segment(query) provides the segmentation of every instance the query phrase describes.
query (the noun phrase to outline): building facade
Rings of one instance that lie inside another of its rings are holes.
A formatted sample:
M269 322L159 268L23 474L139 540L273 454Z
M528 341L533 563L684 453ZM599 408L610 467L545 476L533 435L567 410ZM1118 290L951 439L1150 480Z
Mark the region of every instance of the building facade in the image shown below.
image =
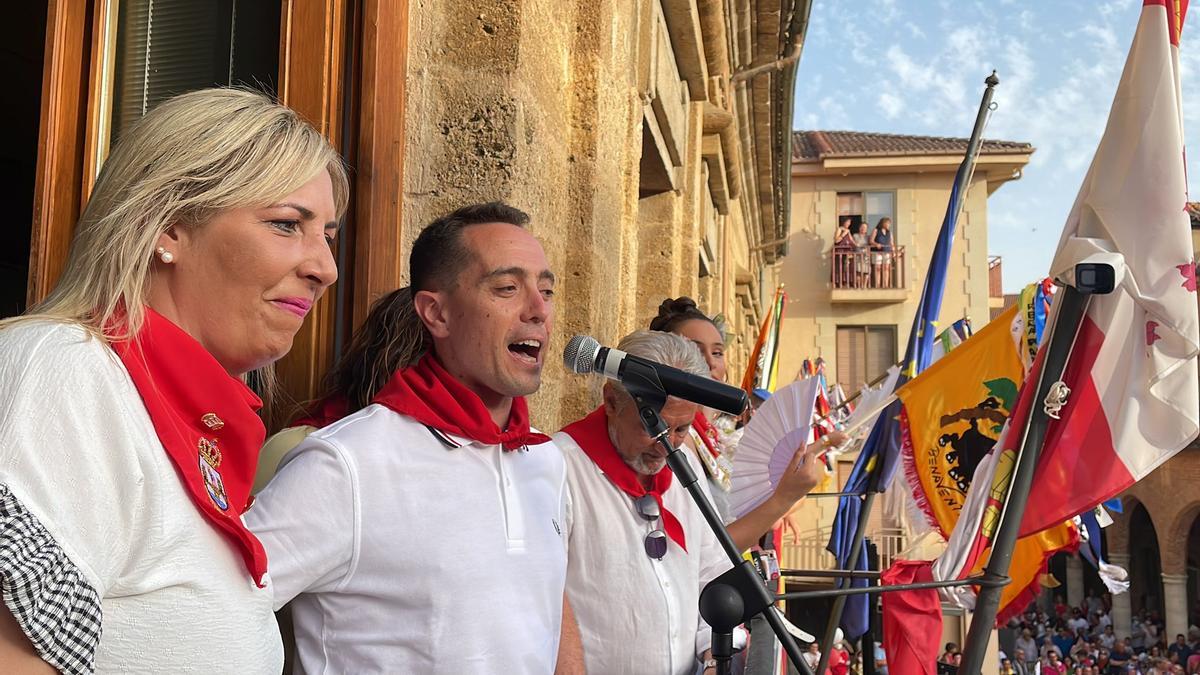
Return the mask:
M792 146L792 221L788 244L789 256L780 264L779 279L789 295L783 326L780 371L791 379L805 359L824 358L829 382L839 382L851 393L900 359L920 298L924 277L947 207L954 174L966 150L966 139L829 131L797 131ZM998 301L989 284L989 257L987 253L987 198L1005 183L1018 178L1034 150L1029 144L989 140L984 142L959 218L941 311L942 325L967 317L978 328L990 320L989 308ZM882 218L890 218L894 252L886 259L835 250L834 235L839 223L865 224L868 237Z
M777 278L789 295L781 330L780 385L793 381L804 360L823 359L828 382L841 384L848 395L878 377L903 356L931 254L947 208L956 169L966 152L967 139L836 131L795 131L792 147L792 206L787 257L778 265ZM996 282L998 263L987 255L987 198L1008 181L1019 179L1035 148L1025 143L985 140L959 216L941 311L941 326L967 317L977 329L988 322L992 308L1004 302ZM826 568L833 560L825 550L838 499L806 499L794 517L802 529L790 542L785 560L805 568ZM892 219L893 251L889 256L834 250L837 225L848 220L852 228L863 223L869 236L881 217ZM885 520L883 505L876 504L868 531L878 546L884 567L905 545L896 523ZM855 457L841 456L822 491L834 492L845 483Z
M407 250L423 223L465 203L501 199L527 211L560 279L555 330L542 391L532 399L535 425L554 430L595 404L595 388L568 378L557 355L573 333L591 334L606 344L649 322L662 298L693 295L709 313L725 316L730 335L730 372L741 374L761 316L763 268L781 259L787 230L790 126L794 82L810 8L809 0L615 0L604 2L533 0L286 0L191 2L182 0L47 0L20 4L3 27L14 105L3 113L14 141L0 155L8 174L9 202L23 205L0 264L5 281L0 314L14 315L46 295L61 271L77 217L109 148L127 123L172 94L215 84L251 86L272 92L311 121L341 151L352 173L352 204L337 247L341 280L316 307L278 370L289 398L301 402L316 395L322 375L376 299L407 282ZM295 406L281 405L271 412L274 426L289 418Z

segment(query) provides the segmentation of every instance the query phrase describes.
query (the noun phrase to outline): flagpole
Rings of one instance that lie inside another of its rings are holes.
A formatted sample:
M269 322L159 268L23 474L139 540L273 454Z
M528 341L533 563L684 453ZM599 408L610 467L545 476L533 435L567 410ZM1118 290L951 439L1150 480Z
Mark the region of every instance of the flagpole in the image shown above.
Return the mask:
M1072 286L1065 286L1055 297L1055 320L1051 327L1043 363L1039 373L1037 386L1018 453L1017 463L1004 504L997 533L992 543L990 558L982 579L1001 583L981 585L958 672L960 675L977 674L982 671L984 655L999 608L1003 589L1011 580L1007 576L1037 464L1042 449L1049 418L1043 402L1064 371L1089 298Z
M995 86L1000 83L995 70L985 80L985 87L965 156L956 173L952 191L953 201L947 213L957 215L962 207L982 141L982 132L991 109ZM858 521L847 563L844 567L849 570L856 570L863 545L863 538L878 487L882 462L877 464L869 481L867 494L863 498ZM832 644L845 607L846 599L844 595L835 598L821 646L820 662L816 674L824 673L828 666ZM905 368L914 368L921 355L910 353L908 357L914 362L905 364ZM918 321L923 311L923 305L931 300L923 294L917 312ZM910 336L910 344L918 344L919 335ZM918 331L925 330L925 325L913 326ZM836 588L843 587L840 582Z

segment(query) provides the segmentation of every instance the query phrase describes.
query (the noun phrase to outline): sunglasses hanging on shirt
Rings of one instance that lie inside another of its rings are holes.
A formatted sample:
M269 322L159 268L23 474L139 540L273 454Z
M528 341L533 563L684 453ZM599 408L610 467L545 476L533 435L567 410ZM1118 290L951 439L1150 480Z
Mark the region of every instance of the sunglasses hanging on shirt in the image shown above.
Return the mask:
M662 560L668 549L668 540L664 531L656 527L644 539L644 548L647 555L654 560ZM637 512L643 519L651 523L656 523L660 518L660 509L657 501L653 495L647 494L633 501Z

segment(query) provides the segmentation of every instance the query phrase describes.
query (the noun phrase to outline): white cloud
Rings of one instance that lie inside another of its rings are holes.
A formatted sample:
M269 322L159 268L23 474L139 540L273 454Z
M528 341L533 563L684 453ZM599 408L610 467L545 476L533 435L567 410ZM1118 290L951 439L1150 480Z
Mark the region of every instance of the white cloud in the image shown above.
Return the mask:
M989 200L990 251L1005 256L1006 287L1018 286L1044 274L1063 224L1105 126L1141 6L1141 0L1077 0L1073 3L1048 3L1008 0L986 0L984 7L973 0L943 0L921 3L870 0L871 12L894 5L904 13L890 27L872 13L872 22L863 22L862 0L824 0L813 5L814 27L826 26L832 44L821 49L820 68L806 73L803 60L796 105L798 126L810 129L846 128L878 132L966 136L972 127L985 76L995 67L1001 80L994 97L998 107L990 119L986 138L1031 142L1037 149L1021 180L1006 185ZM1200 31L1184 31L1180 52L1185 126L1195 140L1200 134ZM1193 198L1200 197L1200 151L1192 151L1189 172L1198 183L1190 187ZM805 61L819 51L807 48ZM812 81L819 70L826 77Z
M1033 33L1037 28L1034 13L1027 9L1023 9L1018 16L1018 25L1022 32L1027 33Z
M1108 25L1100 25L1089 23L1084 25L1076 32L1067 34L1067 38L1071 39L1081 35L1086 38L1091 38L1095 42L1087 45L1087 49L1106 50L1118 49L1116 34L1112 27Z
M878 99L878 104L885 117L889 119L896 119L904 111L905 105L903 100L892 92L882 92Z
M818 102L817 107L821 114L819 120L820 126L814 126L813 129L846 129L851 127L846 108L838 99L832 96L825 96Z
M896 0L876 0L875 4L876 6L875 18L886 23L891 24L900 18L900 11L896 4Z

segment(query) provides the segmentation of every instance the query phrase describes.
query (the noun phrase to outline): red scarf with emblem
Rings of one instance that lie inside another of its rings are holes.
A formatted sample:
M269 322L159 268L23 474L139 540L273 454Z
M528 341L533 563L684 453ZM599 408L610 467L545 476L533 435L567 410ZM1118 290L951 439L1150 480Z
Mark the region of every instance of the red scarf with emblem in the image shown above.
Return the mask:
M673 472L667 466L654 475L650 489L644 487L638 475L622 458L610 439L605 408L601 406L585 417L565 427L562 431L570 436L615 486L635 500L647 494L652 495L658 504L665 533L686 552L685 535L681 524L675 515L664 506L662 496L670 487L673 481Z
M447 371L431 353L427 353L414 365L397 370L372 401L442 432L489 445L501 445L505 451L517 450L529 445L550 442L549 436L531 431L527 403L523 397L513 397L507 425L503 431L498 428L479 396Z
M172 461L192 501L204 517L238 549L254 582L260 586L268 564L263 546L241 521L241 514L249 507L259 452L265 437L265 427L256 413L263 403L241 380L231 376L199 342L169 320L147 307L144 323L134 339L112 344L141 396L159 440Z

